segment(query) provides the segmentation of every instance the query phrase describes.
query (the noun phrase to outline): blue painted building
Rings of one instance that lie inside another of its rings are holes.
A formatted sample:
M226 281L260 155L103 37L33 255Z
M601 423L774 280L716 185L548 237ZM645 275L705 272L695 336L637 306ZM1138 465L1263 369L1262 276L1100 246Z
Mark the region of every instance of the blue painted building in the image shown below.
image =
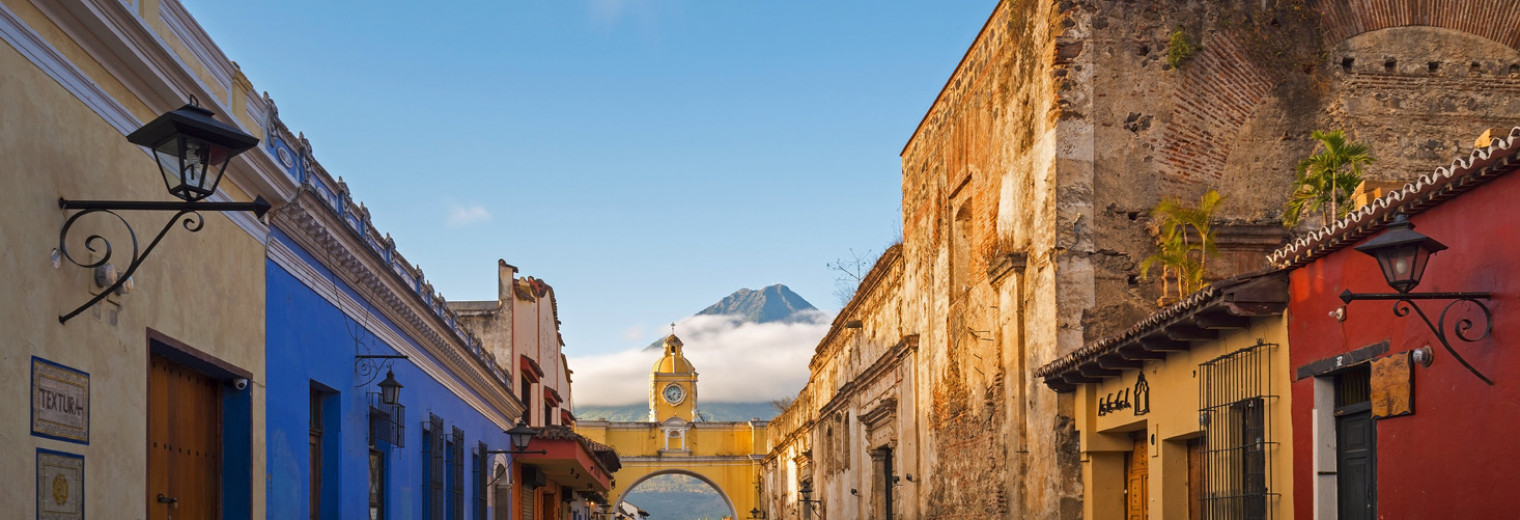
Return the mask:
M366 210L351 200L343 183L334 180L314 161L304 140L293 137L271 109L265 146L283 165L296 193L272 217L266 265L266 352L268 369L264 421L267 450L266 517L286 519L498 519L510 509L510 493L512 461L507 453L490 453L511 448L505 430L516 424L525 409L495 358L427 283L420 270L407 263L390 240L373 229ZM395 405L381 399L379 383L389 377L403 385Z

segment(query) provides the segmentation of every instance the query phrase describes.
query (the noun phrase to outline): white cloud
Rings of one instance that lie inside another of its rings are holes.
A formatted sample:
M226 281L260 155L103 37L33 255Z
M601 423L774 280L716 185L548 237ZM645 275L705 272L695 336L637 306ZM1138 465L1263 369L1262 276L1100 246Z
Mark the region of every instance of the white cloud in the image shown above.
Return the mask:
M646 333L646 328L642 325L634 325L623 332L621 336L624 340L635 341L645 337Z
M699 373L698 388L699 402L754 402L794 396L808 380L808 364L816 346L828 329L832 315L821 311L810 311L809 320L797 323L745 323L732 316L692 316L677 323L676 332L684 344L684 353ZM636 349L612 354L569 358L569 364L575 375L573 395L577 405L602 406L646 402L649 394L649 373L654 363L663 355L661 351Z
M491 220L492 216L490 212L484 207L480 205L463 206L457 205L451 205L447 225L450 227L461 227L481 222L487 222Z

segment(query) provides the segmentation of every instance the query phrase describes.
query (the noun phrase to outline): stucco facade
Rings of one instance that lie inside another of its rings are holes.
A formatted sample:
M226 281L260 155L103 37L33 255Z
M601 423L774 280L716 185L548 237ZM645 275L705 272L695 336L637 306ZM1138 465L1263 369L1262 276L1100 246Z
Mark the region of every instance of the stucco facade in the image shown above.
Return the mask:
M1173 519L1206 518L1293 518L1293 452L1287 319L1288 275L1277 270L1221 280L1107 338L1102 338L1041 368L1034 374L1055 392L1071 393L1080 443L1083 486L1083 519L1142 518Z
M247 107L246 79L225 61L205 61L187 50L199 29L176 2L52 2L0 1L0 151L5 158L0 239L1 290L14 297L0 318L8 339L0 349L0 383L7 396L0 405L0 470L15 478L0 493L6 516L37 518L39 506L70 511L79 506L90 519L123 515L156 518L154 495L172 492L160 467L151 467L150 415L168 410L150 390L155 365L193 373L208 422L221 427L221 438L211 441L224 470L203 474L221 496L184 507L226 511L224 518L263 518L265 497L264 388L256 383L239 390L237 380L264 381L264 224L250 214L203 213L198 233L176 223L133 276L131 292L111 296L62 324L59 318L100 292L91 269L78 268L66 258L51 259L66 219L75 212L59 210L59 199L171 201L151 152L124 139L128 132L195 97L220 120L259 134ZM50 407L34 399L34 381L47 376L38 364L85 376L71 407L85 423L76 431L37 436L32 411ZM97 234L111 242L111 264L123 271L131 261L133 246L126 227L106 213L81 217L65 239L65 248L82 264L102 259L102 242L87 250L85 238ZM280 200L280 192L269 183L268 159L251 152L234 160L213 201ZM81 462L82 486L39 497L42 449ZM144 248L173 213L121 212Z
M1505 338L1520 325L1511 302L1519 287L1520 257L1511 238L1520 226L1511 207L1520 187L1520 128L1515 128L1488 144L1466 153L1352 214L1275 252L1271 260L1291 272L1288 335L1291 343L1294 515L1299 518L1492 518L1513 516L1514 504L1503 491L1516 481L1511 462L1520 458L1509 433L1520 398L1508 390L1520 381L1520 355ZM1398 214L1406 215L1417 231L1449 248L1432 255L1413 293L1490 293L1481 299L1491 316L1473 303L1446 298L1406 301L1342 301L1340 293L1392 293L1375 259L1355 249L1386 233ZM1360 400L1347 397L1359 386ZM1430 363L1420 364L1419 350Z

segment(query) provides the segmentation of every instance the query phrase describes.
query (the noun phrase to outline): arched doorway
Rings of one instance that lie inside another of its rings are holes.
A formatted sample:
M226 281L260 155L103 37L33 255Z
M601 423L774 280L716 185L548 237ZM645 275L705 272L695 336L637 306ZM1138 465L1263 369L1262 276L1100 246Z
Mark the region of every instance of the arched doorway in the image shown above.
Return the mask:
M646 484L663 484L664 492L687 493L694 486L711 490L720 500L720 514L707 513L696 517L708 516L715 520L725 516L736 520L741 518L728 492L707 476L696 472L680 469L666 469L652 472L635 480L617 497L617 505L626 501L657 514L654 518L675 518L668 515L659 515L660 511L653 510L652 507L664 507L648 500L641 504L637 497L649 497L648 493L642 492L640 488Z

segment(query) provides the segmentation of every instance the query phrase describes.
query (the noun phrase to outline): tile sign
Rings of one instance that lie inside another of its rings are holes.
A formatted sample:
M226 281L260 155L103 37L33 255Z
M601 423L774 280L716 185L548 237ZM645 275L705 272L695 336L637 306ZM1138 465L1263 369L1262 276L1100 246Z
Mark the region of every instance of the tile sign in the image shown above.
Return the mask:
M84 518L85 497L84 492L84 456L38 448L37 453L37 520L80 520Z
M32 435L85 444L89 443L89 377L87 373L63 366L34 356L32 360L31 409Z

